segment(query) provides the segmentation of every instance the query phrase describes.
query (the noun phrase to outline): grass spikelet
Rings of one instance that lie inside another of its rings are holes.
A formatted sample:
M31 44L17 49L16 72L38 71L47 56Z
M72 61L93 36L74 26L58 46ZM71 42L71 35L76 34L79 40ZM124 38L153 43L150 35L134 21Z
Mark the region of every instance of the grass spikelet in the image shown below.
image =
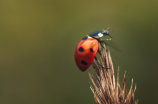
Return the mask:
M131 86L129 91L126 95L126 73L125 71L123 79L123 83L124 84L120 85L119 80L119 68L118 66L117 75L117 79L115 82L115 78L113 65L109 50L107 52L106 49L105 44L103 49L100 45L99 48L100 52L101 50L101 57L100 55L102 66L106 68L103 68L95 61L92 62L92 65L94 69L96 78L90 73L88 73L90 78L91 82L90 88L92 92L94 95L95 102L98 104L135 104L133 103L138 104L138 101L135 101L134 103L134 95L136 88L136 84L134 90L133 89L133 78L132 81ZM109 69L104 69L107 68Z

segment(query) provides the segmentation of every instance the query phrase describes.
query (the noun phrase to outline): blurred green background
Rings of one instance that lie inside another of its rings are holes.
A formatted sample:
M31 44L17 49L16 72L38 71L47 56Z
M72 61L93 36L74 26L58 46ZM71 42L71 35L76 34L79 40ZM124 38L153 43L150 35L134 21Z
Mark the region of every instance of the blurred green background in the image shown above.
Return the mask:
M118 52L115 50L110 48L115 70L115 73L119 65L120 67L120 79L122 79L125 71L127 72L127 89L129 90L132 78L134 79L134 83L137 83L137 89L135 95L135 100L138 99L140 104L156 104L158 93L158 85L157 76L158 70L157 66L158 58L158 34L158 6L157 8L158 1L154 0L147 1L141 0L75 0L1 0L0 3L0 103L3 104L95 104L92 93L89 87L89 81L88 72L93 71L92 66L84 73L79 70L75 64L74 59L74 50L80 39L92 32L110 27L114 30L111 34L114 38L113 41L118 44L122 52Z

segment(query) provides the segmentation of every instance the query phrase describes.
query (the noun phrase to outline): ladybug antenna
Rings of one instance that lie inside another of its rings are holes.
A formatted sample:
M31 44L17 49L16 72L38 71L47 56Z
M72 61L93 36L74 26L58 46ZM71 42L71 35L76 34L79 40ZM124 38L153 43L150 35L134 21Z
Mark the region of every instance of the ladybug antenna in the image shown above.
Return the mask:
M109 26L106 30L106 31L111 32L113 32L113 28L112 30Z
M109 30L110 32L110 27L109 27L105 30L108 31Z
M107 35L112 38L112 36L108 33L111 31L112 31L109 26L106 30L108 34Z
M113 37L109 34L110 28L109 26L106 30L103 30L102 28L102 34L107 35L112 38ZM108 32L108 30L109 30L109 31Z

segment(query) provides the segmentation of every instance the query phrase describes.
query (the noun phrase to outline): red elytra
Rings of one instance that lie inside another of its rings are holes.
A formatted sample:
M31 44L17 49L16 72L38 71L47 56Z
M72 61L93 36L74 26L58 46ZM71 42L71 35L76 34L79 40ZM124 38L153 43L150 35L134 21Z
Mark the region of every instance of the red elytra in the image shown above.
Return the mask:
M90 34L90 35L85 37L81 40L80 40L75 49L74 57L75 59L76 64L80 70L84 72L85 71L88 69L92 62L98 50L99 43L103 42L99 39L102 37L106 35L109 35L111 37L108 31L106 30L100 30L102 31L97 31Z
M81 40L76 47L74 57L75 55L75 61L78 67L81 71L84 71L88 69L92 62L97 52L98 48L98 44L99 44L97 40L93 38L89 37L85 40Z

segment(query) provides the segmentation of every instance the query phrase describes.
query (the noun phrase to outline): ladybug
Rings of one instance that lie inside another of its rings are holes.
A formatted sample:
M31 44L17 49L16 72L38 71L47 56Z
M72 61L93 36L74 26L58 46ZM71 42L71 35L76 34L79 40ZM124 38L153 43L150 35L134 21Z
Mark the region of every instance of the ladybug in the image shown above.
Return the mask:
M90 34L91 35L86 36L80 40L75 49L74 57L75 59L76 64L81 71L83 72L87 70L91 64L94 58L95 58L95 59L100 66L102 67L102 66L96 56L95 56L97 52L100 54L101 54L99 50L98 49L99 44L101 44L102 48L103 47L102 42L106 43L100 39L102 37L107 35L111 37L112 38L107 30L100 30L102 31L97 31Z

